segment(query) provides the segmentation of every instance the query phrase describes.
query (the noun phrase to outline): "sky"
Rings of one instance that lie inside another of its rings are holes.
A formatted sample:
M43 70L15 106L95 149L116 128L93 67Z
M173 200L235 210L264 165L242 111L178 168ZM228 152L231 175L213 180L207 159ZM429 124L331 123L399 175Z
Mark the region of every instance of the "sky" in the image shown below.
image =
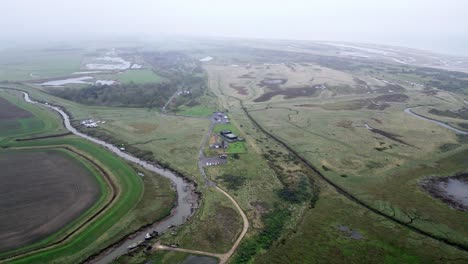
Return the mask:
M464 0L284 0L280 1L272 0L143 0L13 0L0 3L3 12L0 18L0 40L17 41L26 41L30 39L53 40L65 39L71 36L144 36L153 37L163 34L260 38L343 41L389 44L468 54L468 1Z

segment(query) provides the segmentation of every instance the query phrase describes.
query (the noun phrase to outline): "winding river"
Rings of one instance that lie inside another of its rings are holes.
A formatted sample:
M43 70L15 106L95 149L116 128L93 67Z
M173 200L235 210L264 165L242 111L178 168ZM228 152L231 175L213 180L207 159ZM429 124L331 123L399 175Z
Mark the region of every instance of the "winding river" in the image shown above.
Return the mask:
M91 263L106 264L120 256L127 253L127 247L136 242L144 240L145 234L155 230L161 234L170 228L168 226L178 226L184 223L193 215L194 211L198 204L198 195L196 194L194 184L185 180L169 170L158 167L152 164L137 158L127 153L122 151L117 147L98 139L89 136L76 130L71 124L68 114L58 107L38 102L31 99L28 93L23 92L24 100L29 103L40 104L56 111L62 116L64 125L67 129L74 134L104 147L118 156L129 161L140 165L146 169L154 172L170 179L177 192L177 204L172 210L170 216L143 229L129 236L124 240L116 245L109 247L87 262Z
M414 108L407 108L403 111L406 113L416 117L433 123L451 130L459 134L468 135L468 131L465 131L454 127L446 123L429 118L426 117L416 113L411 110L417 107L412 107Z

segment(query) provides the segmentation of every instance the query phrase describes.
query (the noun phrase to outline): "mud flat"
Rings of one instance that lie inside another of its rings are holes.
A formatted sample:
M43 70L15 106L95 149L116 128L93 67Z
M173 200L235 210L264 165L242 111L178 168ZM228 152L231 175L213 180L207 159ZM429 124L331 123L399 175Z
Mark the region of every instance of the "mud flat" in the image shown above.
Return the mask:
M462 211L468 211L468 173L463 173L455 176L443 177L437 177L426 179L422 181L421 186L432 196L442 201L451 207L457 210Z

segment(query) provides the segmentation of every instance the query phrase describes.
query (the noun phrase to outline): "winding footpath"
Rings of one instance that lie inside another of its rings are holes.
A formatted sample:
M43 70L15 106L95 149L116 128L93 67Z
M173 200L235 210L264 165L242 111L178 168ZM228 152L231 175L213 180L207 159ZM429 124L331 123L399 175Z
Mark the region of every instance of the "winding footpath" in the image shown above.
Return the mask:
M241 208L235 200L226 192L220 188L216 186L214 188L221 192L229 198L235 206L241 216L243 220L243 228L239 236L231 248L228 252L222 254L196 250L180 248L175 248L161 245L159 241L153 246L153 250L163 250L181 252L193 254L198 255L203 255L218 258L219 260L219 264L223 264L227 262L234 253L247 232L249 227L249 223L247 217Z

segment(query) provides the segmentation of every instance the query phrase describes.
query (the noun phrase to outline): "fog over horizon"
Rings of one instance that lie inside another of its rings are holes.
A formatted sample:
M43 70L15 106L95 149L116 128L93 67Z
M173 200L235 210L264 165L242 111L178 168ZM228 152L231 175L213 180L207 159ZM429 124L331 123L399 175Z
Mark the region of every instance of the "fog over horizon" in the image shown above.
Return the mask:
M468 17L465 13L468 9L468 1L458 0L416 0L412 1L394 0L375 1L371 0L330 0L308 1L295 0L285 1L262 0L256 1L225 1L205 0L193 1L175 0L171 1L129 0L17 0L1 3L4 11L0 19L2 27L1 42L11 45L40 42L62 41L82 37L86 38L133 37L143 39L151 39L165 34L176 35L278 39L341 41L395 45L417 48L450 54L455 54L468 56Z

